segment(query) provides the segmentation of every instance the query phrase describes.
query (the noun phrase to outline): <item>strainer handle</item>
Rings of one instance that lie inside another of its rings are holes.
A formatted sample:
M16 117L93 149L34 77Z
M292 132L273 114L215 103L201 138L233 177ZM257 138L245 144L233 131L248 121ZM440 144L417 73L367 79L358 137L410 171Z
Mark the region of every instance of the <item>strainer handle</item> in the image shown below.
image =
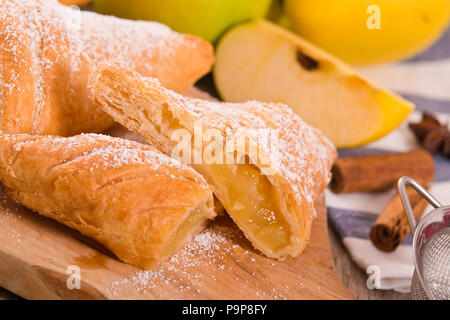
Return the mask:
M412 232L414 234L416 227L417 223L414 216L413 210L406 191L406 185L410 185L413 189L429 202L433 207L438 208L442 207L442 204L431 195L425 188L412 178L406 176L399 179L398 184L398 189L404 209L405 209Z

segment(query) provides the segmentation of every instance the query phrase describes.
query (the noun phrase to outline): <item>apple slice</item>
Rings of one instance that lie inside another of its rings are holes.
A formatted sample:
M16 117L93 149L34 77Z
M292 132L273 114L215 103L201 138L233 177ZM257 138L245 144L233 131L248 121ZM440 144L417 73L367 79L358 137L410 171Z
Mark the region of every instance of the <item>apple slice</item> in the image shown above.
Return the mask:
M226 101L239 102L250 100L285 103L295 110L304 120L319 129L332 140L337 147L352 147L362 145L380 138L395 129L415 107L412 103L366 80L348 65L296 35L269 22L263 20L235 27L225 35L218 45L214 73L215 83L221 97Z

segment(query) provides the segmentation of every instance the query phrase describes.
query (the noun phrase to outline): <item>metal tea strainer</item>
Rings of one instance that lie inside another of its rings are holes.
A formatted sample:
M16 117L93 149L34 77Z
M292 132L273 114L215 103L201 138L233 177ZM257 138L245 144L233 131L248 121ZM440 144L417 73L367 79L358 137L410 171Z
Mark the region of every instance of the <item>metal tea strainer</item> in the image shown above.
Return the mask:
M413 257L415 268L411 286L411 294L413 299L420 300L428 299L439 300L450 300L450 206L443 206L417 182L413 179L409 177L402 177L398 183L398 189L413 235ZM423 215L417 223L406 191L406 185L409 185L431 204L435 209Z

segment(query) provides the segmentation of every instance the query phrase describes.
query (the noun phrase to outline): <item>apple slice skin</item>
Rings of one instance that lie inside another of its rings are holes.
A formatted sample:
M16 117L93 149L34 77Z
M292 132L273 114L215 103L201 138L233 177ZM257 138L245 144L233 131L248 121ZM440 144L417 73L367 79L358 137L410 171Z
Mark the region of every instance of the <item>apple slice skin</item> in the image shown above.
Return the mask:
M239 102L254 100L285 103L295 110L305 121L321 130L337 147L346 148L359 146L376 140L387 134L400 125L414 108L413 104L390 92L371 83L346 64L312 44L292 33L267 21L261 20L236 27L227 33L218 44L214 72L215 83L221 97L226 101Z

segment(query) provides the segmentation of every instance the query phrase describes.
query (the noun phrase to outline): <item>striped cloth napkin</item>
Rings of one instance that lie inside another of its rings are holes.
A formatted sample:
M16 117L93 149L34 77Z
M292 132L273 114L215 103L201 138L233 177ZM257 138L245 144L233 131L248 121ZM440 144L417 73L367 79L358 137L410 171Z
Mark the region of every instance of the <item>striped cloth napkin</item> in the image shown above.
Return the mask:
M416 104L416 109L402 126L384 138L362 148L339 150L340 157L361 155L408 151L419 146L415 138L407 126L408 122L421 120L421 111L428 111L437 115L440 120L450 122L450 28L438 42L421 54L409 60L395 64L359 68L360 72L376 82L402 95ZM411 280L414 269L412 257L412 236L408 236L394 253L384 253L373 246L369 238L369 232L373 223L388 201L394 195L395 190L378 193L365 193L337 195L326 189L329 222L339 235L354 261L364 270L373 265L378 266L381 273L381 283L378 289L391 289L402 292L409 292ZM430 192L443 204L450 204L450 160L436 154L434 158L436 167L436 177L430 188ZM430 205L425 212L432 210Z

